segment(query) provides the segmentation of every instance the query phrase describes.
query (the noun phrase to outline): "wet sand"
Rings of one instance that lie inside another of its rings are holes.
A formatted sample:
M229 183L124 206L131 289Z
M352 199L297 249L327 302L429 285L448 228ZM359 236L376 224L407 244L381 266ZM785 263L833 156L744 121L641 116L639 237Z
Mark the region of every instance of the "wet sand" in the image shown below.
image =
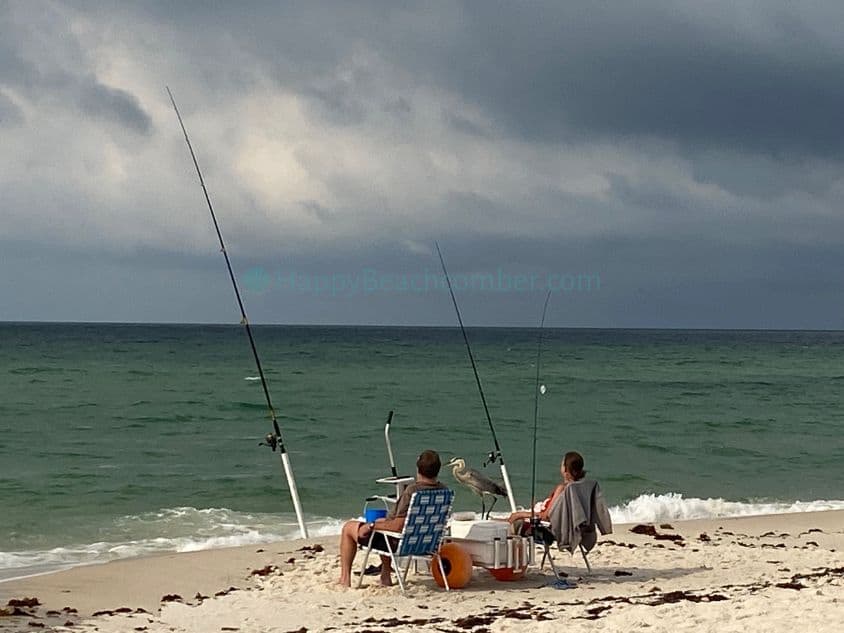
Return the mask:
M397 587L380 588L375 577L365 577L364 588L347 590L337 587L336 537L130 559L0 583L0 605L29 598L38 600L2 607L9 615L0 617L0 631L148 631L152 633L223 631L471 631L478 633L501 631L632 631L839 631L844 620L844 511L677 522L644 526L617 525L614 534L603 536L590 556L594 571L588 575L581 557L555 551L557 563L576 587L563 590L549 586L550 570L531 568L523 581L499 582L478 568L468 588L447 593L437 587L428 574L410 575L408 597L402 597Z

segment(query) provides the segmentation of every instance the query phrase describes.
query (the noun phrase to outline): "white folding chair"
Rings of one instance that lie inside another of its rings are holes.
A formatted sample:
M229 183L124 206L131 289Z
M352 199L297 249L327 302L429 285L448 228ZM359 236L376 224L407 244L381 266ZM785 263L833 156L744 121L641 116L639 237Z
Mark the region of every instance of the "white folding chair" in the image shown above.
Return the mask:
M401 532L373 529L366 547L357 587L361 586L368 559L371 552L390 557L392 566L396 574L402 593L406 592L406 581L411 561L420 558L430 561L439 550L452 506L454 494L450 489L417 490L412 496L403 528ZM376 547L374 543L377 534L383 536L383 547ZM446 578L441 559L437 558L442 578ZM398 559L406 559L403 569ZM450 590L446 580L446 590Z

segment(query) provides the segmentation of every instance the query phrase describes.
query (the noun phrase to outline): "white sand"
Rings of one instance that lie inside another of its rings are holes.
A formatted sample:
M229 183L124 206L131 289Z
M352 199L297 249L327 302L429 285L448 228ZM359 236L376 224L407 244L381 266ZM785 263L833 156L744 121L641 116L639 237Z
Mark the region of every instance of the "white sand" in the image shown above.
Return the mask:
M326 551L317 553L296 551L305 542L291 542L121 561L0 584L0 605L12 597L37 597L44 606L24 609L34 616L0 617L0 630L37 631L30 623L46 624L46 629L74 631L147 631L151 633L226 631L433 631L598 631L793 632L844 632L844 511L673 523L673 528L656 528L661 533L683 535L685 545L629 532L630 526L616 526L616 533L602 538L590 557L594 572L587 575L581 558L558 552L557 560L578 586L564 591L548 587L549 570L532 569L525 580L501 584L480 568L467 588L446 594L428 576L411 574L408 597L402 597L398 588L380 588L375 577L366 577L362 590L337 588L336 539L321 539ZM89 617L94 611L144 607L149 613L126 613ZM280 575L254 576L249 572L269 564L278 566ZM46 614L67 606L77 608L81 614ZM186 602L158 602L166 594L179 594ZM231 586L239 589L217 597L212 595ZM197 592L213 598L194 599Z

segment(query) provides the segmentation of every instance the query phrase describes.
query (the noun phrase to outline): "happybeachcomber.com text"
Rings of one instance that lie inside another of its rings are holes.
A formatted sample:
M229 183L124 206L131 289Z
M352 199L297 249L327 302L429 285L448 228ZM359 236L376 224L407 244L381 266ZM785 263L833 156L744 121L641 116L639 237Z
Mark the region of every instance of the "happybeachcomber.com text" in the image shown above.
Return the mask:
M367 268L352 272L337 272L316 274L285 270L270 271L261 267L248 269L241 283L248 292L261 293L274 291L332 297L349 297L382 293L403 293L420 294L448 291L447 278L440 272L425 270L419 273L396 273ZM474 292L505 293L544 292L565 293L595 292L601 290L601 278L599 273L518 273L499 268L490 272L457 273L450 277L453 290L457 293Z

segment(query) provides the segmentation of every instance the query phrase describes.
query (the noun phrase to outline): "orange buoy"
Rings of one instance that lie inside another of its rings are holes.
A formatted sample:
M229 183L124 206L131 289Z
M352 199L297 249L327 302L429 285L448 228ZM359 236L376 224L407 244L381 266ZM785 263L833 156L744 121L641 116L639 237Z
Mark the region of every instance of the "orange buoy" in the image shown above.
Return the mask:
M472 559L468 552L455 543L447 543L440 548L439 555L435 556L431 564L431 570L435 581L441 587L446 587L437 559L438 557L442 560L442 564L449 588L455 589L465 587L472 578Z
M527 567L521 568L512 568L506 567L496 569L490 568L486 568L494 578L499 581L515 581L523 578Z
M526 561L522 566L504 567L496 569L486 568L494 578L499 581L512 581L521 580L525 575L527 568ZM514 544L515 561L524 561L523 552L523 544L521 540L517 540Z

